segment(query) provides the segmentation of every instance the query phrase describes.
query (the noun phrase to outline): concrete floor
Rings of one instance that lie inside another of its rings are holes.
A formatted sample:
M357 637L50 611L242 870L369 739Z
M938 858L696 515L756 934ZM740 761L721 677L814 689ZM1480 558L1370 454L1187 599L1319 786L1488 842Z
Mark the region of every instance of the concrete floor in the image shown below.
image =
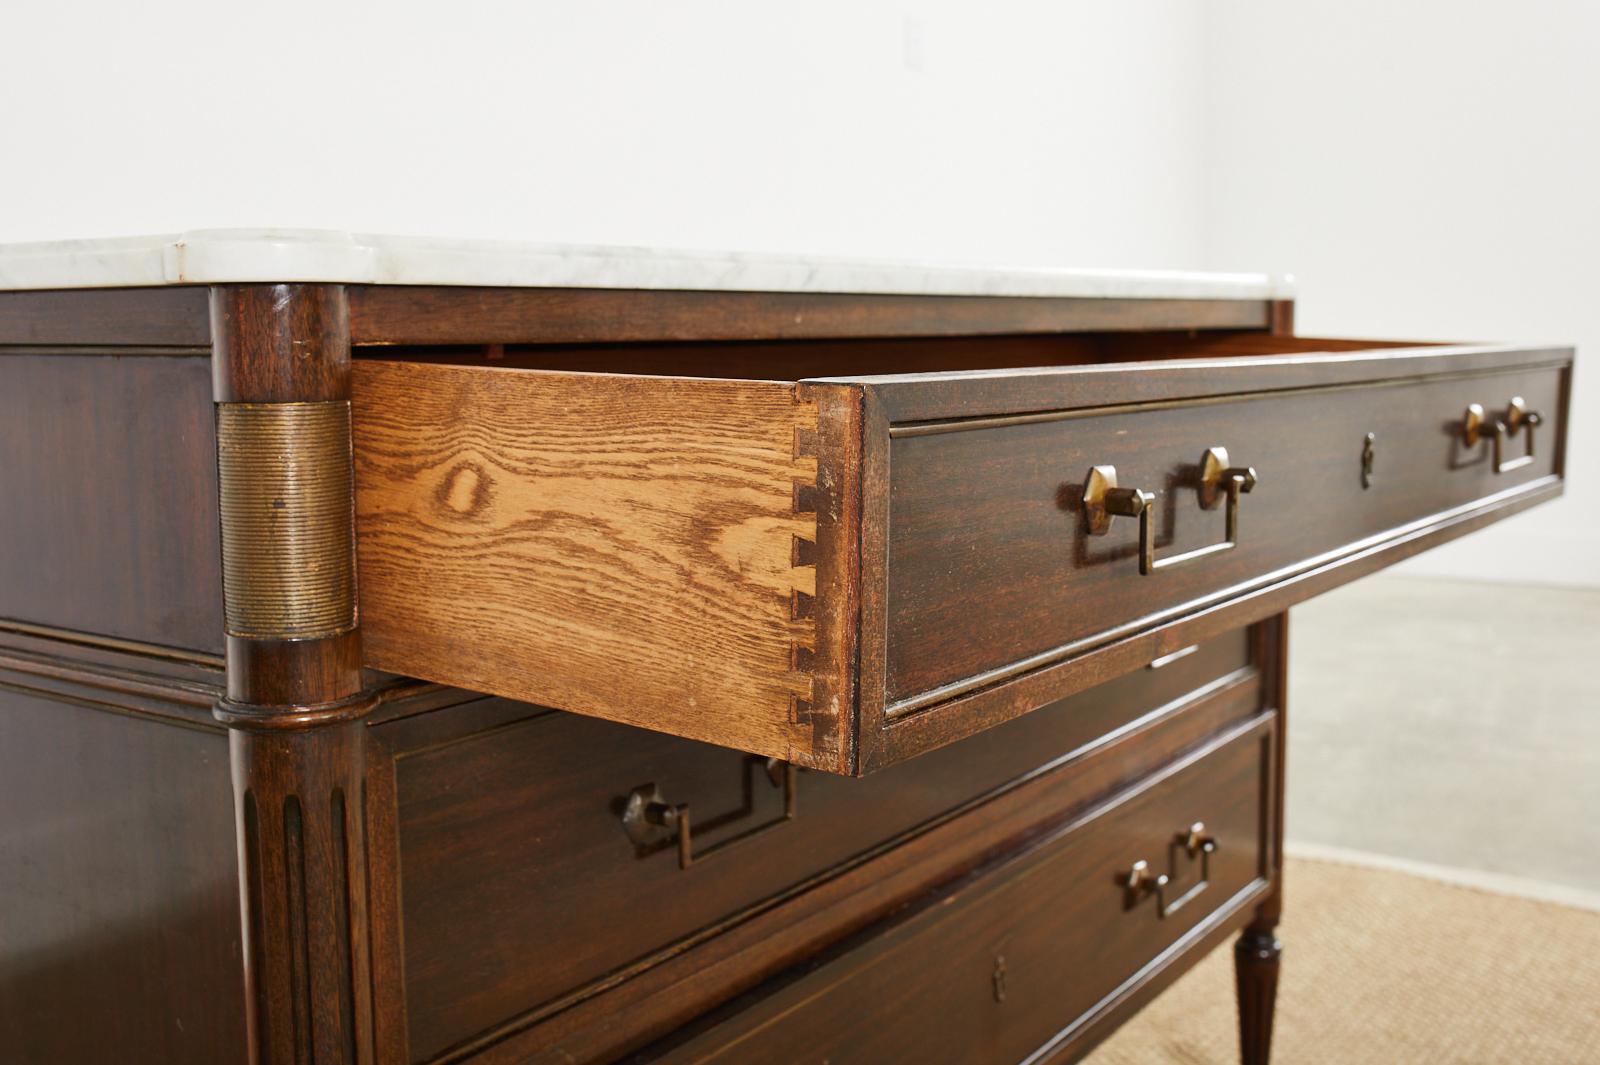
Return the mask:
M1600 892L1600 591L1487 584L1378 575L1294 608L1290 626L1289 760L1286 832L1290 840Z

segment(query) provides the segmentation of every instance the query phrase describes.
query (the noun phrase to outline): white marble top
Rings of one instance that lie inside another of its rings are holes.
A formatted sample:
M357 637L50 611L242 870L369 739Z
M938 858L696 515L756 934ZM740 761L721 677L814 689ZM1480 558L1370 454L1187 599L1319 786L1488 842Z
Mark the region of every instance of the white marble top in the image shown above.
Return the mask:
M231 229L194 231L173 235L0 245L0 289L94 288L253 282L446 285L1107 298L1267 299L1293 296L1292 279L1258 274L1040 268L997 268L921 262L638 248L413 238L312 230Z

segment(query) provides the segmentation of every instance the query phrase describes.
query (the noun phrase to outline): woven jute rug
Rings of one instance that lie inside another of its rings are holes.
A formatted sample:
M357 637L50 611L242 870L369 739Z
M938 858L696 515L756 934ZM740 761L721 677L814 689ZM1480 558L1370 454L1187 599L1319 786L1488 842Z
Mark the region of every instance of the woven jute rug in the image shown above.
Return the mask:
M1274 1039L1273 1065L1508 1063L1519 1065L1600 1065L1600 912L1496 893L1381 868L1291 857L1285 871L1285 917L1278 933L1284 945ZM1237 1065L1231 943L1206 958L1087 1058L1084 1065Z

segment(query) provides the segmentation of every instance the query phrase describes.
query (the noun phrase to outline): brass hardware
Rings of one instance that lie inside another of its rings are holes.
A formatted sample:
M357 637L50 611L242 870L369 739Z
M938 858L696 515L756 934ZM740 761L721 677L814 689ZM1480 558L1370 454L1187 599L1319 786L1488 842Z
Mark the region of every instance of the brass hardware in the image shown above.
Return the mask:
M763 763L770 784L783 789L783 811L782 816L695 851L689 803L673 804L666 801L659 787L653 783L638 786L631 791L625 803L621 819L625 831L642 857L665 848L660 838L662 829L670 832L676 847L680 869L685 869L714 855L757 837L795 818L797 810L797 766L778 759L753 757L745 760L746 807L730 817L715 819L723 823L749 815L753 800L749 792L749 767Z
M1090 535L1102 535L1108 531L1114 516L1143 517L1155 500L1151 493L1138 490L1118 487L1116 469L1113 465L1092 466L1087 476L1082 498Z
M1168 874L1155 875L1151 873L1148 861L1142 859L1133 863L1124 885L1127 896L1127 908L1133 908L1147 893L1154 892L1160 894L1171 880Z
M1241 490L1249 491L1254 487L1255 474L1252 468L1230 468L1228 451L1222 447L1211 447L1204 453L1201 463L1201 483L1199 489L1199 498L1202 509L1214 509L1220 497L1219 492L1226 483L1228 492L1236 482L1249 481L1247 486L1241 485Z
M1373 468L1375 457L1375 433L1367 432L1365 437L1361 460L1361 482L1363 489L1370 489L1374 480Z
M1215 851L1217 845L1214 836L1208 832L1203 822L1196 822L1189 827L1184 837L1184 848L1191 858L1200 855L1207 855Z
M1231 549L1237 545L1239 496L1253 490L1258 478L1252 467L1230 467L1228 453L1224 447L1212 447L1202 455L1200 466L1199 501L1202 509L1213 509L1221 498L1227 498L1224 541L1158 560L1155 555L1154 494L1136 489L1118 488L1115 465L1092 466L1086 477L1082 500L1089 535L1102 535L1109 531L1113 517L1138 517L1140 524L1140 573L1148 576L1160 569L1185 563Z
M225 630L231 636L264 639L300 639L331 636L349 631L356 625L352 483L349 402L265 404L218 404L216 415Z
M992 977L993 996L996 1003L1002 1003L1006 1000L1007 990L1006 982L1007 976L1005 960L1003 955L996 956Z
M1544 420L1541 412L1528 410L1522 396L1514 396L1509 400L1504 418L1489 420L1481 404L1473 403L1468 405L1462 418L1462 440L1467 447L1475 447L1485 436L1492 440L1493 469L1496 474L1505 473L1531 464L1536 457L1535 430ZM1527 431L1527 445L1523 456L1509 460L1504 457L1505 447L1508 438L1517 436L1525 427Z
M1133 863L1123 881L1126 909L1134 909L1148 894L1156 896L1158 917L1164 919L1180 909L1209 886L1209 858L1220 846L1203 822L1195 822L1174 837L1168 848L1169 874L1153 874L1148 861L1142 859ZM1166 895L1175 874L1180 850L1191 862L1198 857L1200 864L1199 878L1178 897L1169 900Z

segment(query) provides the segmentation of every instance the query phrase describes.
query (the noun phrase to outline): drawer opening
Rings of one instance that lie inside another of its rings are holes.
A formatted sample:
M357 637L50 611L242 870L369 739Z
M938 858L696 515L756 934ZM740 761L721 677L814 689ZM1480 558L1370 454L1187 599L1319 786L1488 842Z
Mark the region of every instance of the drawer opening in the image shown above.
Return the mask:
M1026 334L973 337L597 344L501 345L411 347L358 346L355 357L458 365L572 372L796 382L811 379L1095 365L1220 357L1285 355L1312 351L1337 352L1430 346L1432 342L1420 342L1294 337L1255 331L1183 331L1169 331Z
M1123 662L1136 668L1224 617L1243 625L1302 598L1341 567L1375 568L1482 520L1560 493L1571 349L1327 339L1222 330L1072 333L964 338L362 348L352 370L359 602L367 667L634 725L826 771L857 775L960 739L1072 693ZM1103 467L1146 500L1149 523L1125 514L1091 538L1083 505L1089 472ZM1506 446L1507 463L1462 435L1465 415L1496 418L1521 407L1541 416ZM1206 504L1203 476L1207 456L1260 479L1237 509ZM1186 561L1156 575L1150 559Z

